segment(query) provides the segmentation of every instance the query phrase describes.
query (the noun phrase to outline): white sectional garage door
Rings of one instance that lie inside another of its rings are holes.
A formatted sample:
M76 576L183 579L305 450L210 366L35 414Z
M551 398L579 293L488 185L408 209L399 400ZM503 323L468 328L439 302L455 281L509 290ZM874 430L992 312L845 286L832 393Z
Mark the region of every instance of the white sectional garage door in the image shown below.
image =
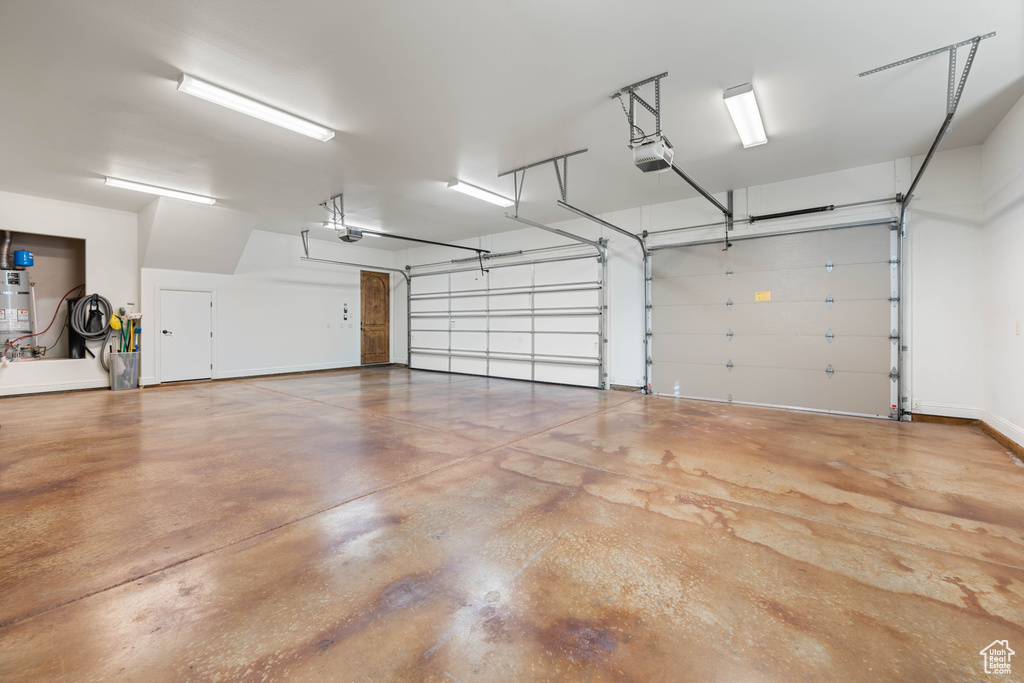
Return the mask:
M896 385L890 376L898 354L893 336L899 311L894 301L898 274L893 258L897 233L887 224L736 240L727 252L719 242L656 251L653 257L652 310L652 376L654 393L660 394L888 417L896 403Z
M594 255L579 255L531 262L490 264L488 273L468 267L440 273L413 273L410 294L411 367L421 369L603 388L602 350L604 266Z

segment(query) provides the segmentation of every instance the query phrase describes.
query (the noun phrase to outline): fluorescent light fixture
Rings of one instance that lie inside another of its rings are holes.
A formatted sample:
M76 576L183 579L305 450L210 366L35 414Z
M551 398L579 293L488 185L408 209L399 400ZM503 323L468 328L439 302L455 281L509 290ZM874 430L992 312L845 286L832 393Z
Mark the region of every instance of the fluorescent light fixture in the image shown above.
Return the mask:
M723 97L736 129L744 148L765 144L768 141L751 84L744 84L726 90Z
M131 190L204 204L211 205L217 201L214 198L151 185L144 184L126 180L109 177L105 177L105 184L108 186Z
M503 207L510 207L515 203L508 198L459 180L454 180L448 184L448 188L458 191L462 193L497 205Z
M335 137L335 131L292 114L196 78L183 72L178 83L178 90L197 97L325 142Z

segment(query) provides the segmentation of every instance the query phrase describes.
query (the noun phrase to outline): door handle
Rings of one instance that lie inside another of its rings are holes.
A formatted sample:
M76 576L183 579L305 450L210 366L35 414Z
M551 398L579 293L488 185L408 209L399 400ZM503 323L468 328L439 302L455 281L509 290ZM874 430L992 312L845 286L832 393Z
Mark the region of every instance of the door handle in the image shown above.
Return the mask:
M165 329L166 330L162 330L162 334L169 336L172 336L173 333L172 332Z

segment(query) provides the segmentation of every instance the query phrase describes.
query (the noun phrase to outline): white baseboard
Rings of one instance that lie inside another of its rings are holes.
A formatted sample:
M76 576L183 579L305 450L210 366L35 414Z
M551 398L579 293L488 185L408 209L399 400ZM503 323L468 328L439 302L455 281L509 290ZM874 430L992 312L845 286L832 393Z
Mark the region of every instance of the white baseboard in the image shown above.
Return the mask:
M912 412L930 415L978 420L982 418L982 410L978 408L948 404L929 403L921 402L918 407Z
M359 367L359 364L349 365L327 363L329 364L314 364L304 365L282 366L218 372L214 373L214 379L220 379L237 378L253 376L291 373Z
M993 414L987 411L981 411L981 415L979 419L984 422L992 428L1024 448L1024 429L999 416Z
M71 382L60 382L38 383L19 385L5 385L0 388L0 396L15 395L21 395L41 393L71 391L87 389L110 388L109 380L95 379L97 380L83 380Z

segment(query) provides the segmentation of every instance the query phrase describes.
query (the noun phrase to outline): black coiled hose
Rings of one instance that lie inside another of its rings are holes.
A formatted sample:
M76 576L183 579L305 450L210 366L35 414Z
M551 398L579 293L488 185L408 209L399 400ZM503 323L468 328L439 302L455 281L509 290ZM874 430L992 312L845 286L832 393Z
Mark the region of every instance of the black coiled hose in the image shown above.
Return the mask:
M96 294L82 296L70 315L69 324L71 329L85 339L89 341L103 340L100 350L100 361L104 371L109 371L109 366L104 356L109 338L113 334L113 330L110 326L110 321L113 314L113 309L109 301L103 296ZM98 330L87 331L87 326L89 319L89 314L94 308L99 311L102 327Z

